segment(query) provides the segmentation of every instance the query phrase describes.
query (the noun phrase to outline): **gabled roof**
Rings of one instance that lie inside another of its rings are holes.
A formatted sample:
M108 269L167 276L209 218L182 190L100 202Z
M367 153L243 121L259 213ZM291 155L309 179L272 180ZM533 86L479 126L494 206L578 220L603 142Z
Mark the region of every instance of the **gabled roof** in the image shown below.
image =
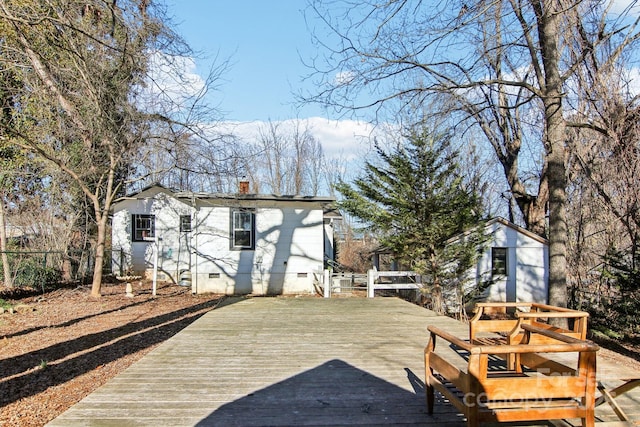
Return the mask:
M543 244L549 245L549 240L531 231L517 225L501 217L496 217L489 220L484 227L488 227L498 223L515 230L520 233L526 236Z
M516 225L505 219L501 217L495 217L490 219L483 223L471 228L471 229L451 238L446 242L447 244L455 242L476 230L481 226L486 230L490 228L495 224L499 224L516 231L542 244L546 245L550 244L547 239L522 227Z

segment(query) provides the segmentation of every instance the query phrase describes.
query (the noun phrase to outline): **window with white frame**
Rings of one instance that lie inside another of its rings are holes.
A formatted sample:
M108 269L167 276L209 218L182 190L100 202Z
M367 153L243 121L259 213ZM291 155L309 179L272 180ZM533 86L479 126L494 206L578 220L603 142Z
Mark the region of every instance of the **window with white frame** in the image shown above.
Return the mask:
M155 237L155 215L143 214L132 214L132 241L144 241Z
M504 277L508 276L508 256L507 258L508 253L507 248L499 247L491 247L492 271L492 277L500 276Z
M231 242L231 248L237 250L251 250L255 248L255 213L253 210L245 209L237 209L231 211L231 234L230 238Z

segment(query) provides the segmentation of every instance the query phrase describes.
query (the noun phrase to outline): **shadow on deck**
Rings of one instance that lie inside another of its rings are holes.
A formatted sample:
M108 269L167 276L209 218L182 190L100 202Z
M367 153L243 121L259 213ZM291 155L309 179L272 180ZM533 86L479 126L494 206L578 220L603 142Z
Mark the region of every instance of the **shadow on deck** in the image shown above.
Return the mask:
M423 349L427 342L427 327L433 324L463 338L468 335L467 325L396 298L344 298L331 300L316 298L249 298L210 311L49 424L55 426L344 426L352 425L371 426L464 426L464 421L452 406L441 399L437 401L434 415L427 415L424 394L424 372ZM640 418L640 390L627 398L624 403L636 420ZM609 379L614 380L621 367L601 366ZM603 407L596 415L607 421L616 419L614 413Z

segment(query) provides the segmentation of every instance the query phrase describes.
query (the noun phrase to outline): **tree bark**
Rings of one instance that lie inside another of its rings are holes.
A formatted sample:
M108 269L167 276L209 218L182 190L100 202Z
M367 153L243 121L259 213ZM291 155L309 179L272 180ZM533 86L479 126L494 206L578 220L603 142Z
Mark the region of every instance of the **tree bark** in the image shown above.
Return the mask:
M545 141L547 154L549 197L549 304L563 307L567 306L567 285L566 278L567 266L566 253L568 233L566 219L566 187L567 183L565 159L565 132L566 124L563 115L562 104L563 94L562 90L563 82L559 68L559 58L558 43L560 26L559 19L562 8L561 2L557 0L552 0L547 2L533 1L538 21L538 28L542 59L544 67L545 83L541 85L545 116Z
M91 297L97 298L101 297L101 288L103 271L107 225L108 215L104 214L97 218L97 237L95 251L95 259L91 293Z
M3 268L4 278L4 286L9 288L13 287L13 284L11 268L9 264L8 254L6 253L8 245L7 244L6 222L5 218L4 201L4 196L0 194L0 245L1 259Z

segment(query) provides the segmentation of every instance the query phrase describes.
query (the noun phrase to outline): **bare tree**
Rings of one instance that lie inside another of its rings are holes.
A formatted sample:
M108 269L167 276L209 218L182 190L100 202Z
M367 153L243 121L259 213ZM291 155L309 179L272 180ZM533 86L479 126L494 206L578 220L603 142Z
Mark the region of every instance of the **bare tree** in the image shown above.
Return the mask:
M296 118L291 129L291 166L293 178L291 183L293 186L289 188L289 193L294 194L317 195L319 190L322 171L322 163L324 159L323 151L321 143L311 134L311 130L307 124Z
M132 165L141 146L162 128L165 135L180 135L180 129L189 129L198 108L179 108L180 101L164 96L148 97L150 88L157 88L158 82L149 77L151 56L162 54L165 59L183 57L190 52L178 36L165 24L166 18L162 9L152 1L133 1L107 2L96 0L51 0L19 2L0 0L0 23L4 33L0 56L1 67L17 70L20 84L13 89L19 101L11 111L12 121L3 124L5 133L13 138L17 145L54 165L77 187L92 206L92 220L96 226L94 245L95 260L91 295L97 298L101 293L102 271L109 213L114 199L123 192ZM202 100L204 88L191 99ZM153 99L159 103L151 106L149 99Z
M282 194L286 191L284 187L284 183L287 179L286 175L286 154L287 146L285 138L280 129L281 124L269 120L268 124L260 129L259 144L264 155L265 177L266 181L265 184L269 186L272 192L276 194Z
M9 287L13 287L12 275L9 263L8 254L7 255L8 246L7 242L8 242L6 230L5 209L5 195L3 191L0 194L0 261L2 264L4 281L3 279L4 286Z
M393 106L392 112L426 104L429 98L446 96L462 102L454 105L453 111L464 112L482 128L502 162L507 180L524 216L536 231L540 232L543 214L548 205L550 253L549 302L556 305L566 306L566 259L567 245L565 144L566 140L566 87L583 58L622 28L602 28L605 32L597 31L584 17L601 3L596 1L571 2L538 0L504 0L467 3L451 1L436 5L418 0L399 0L383 2L360 0L344 0L323 6L321 1L312 2L312 9L338 41L334 46L318 38L327 53L311 64L316 71L318 92L305 97L306 101L323 103L342 111L355 111L373 108L378 114L383 112L383 106ZM537 118L542 125L537 132L540 138L537 148L543 160L539 167L537 188L527 188L518 177L524 119L534 128ZM634 26L623 29L629 35L618 48L628 51L637 37ZM583 34L587 39L580 49L570 41ZM623 20L615 22L602 19L608 26L623 25ZM579 28L590 28L580 35Z
M247 173L261 181L267 190L277 194L308 195L317 195L320 188L323 171L324 156L321 143L311 134L311 130L308 125L299 119L286 122L280 122L270 121L260 129L257 147L253 150L252 160L246 164Z

